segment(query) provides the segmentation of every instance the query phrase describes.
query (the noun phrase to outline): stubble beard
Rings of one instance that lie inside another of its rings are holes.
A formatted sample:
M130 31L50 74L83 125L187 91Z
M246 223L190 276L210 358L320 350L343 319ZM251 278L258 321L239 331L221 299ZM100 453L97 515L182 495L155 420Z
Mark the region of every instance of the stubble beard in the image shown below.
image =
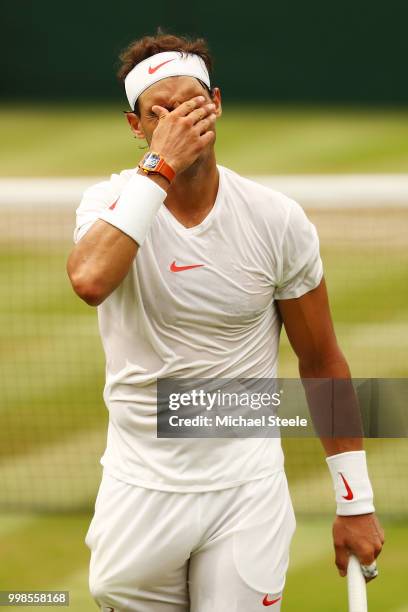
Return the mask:
M214 143L210 144L200 154L196 160L187 168L180 173L179 176L182 176L184 180L193 180L199 177L202 173L207 171L207 169L210 165L215 155L214 148Z

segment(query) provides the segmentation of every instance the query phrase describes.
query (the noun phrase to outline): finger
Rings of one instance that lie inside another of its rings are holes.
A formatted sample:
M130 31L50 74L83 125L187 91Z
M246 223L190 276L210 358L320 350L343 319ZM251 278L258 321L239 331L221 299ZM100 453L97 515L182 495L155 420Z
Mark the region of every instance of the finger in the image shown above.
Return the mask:
M211 130L209 130L200 136L200 141L203 147L207 146L215 141L215 132Z
M378 533L376 540L373 544L374 550L374 558L376 559L381 552L384 544L384 533L382 532L383 533Z
M359 561L362 565L369 566L375 562L375 551L374 547L368 546L370 547L361 548L358 550L354 550L354 553L357 557Z
M376 526L376 530L379 538L382 545L384 545L385 541L385 536L384 529L380 526L378 522L377 522Z
M161 119L170 114L168 110L165 108L158 105L154 105L152 108L152 112L154 113Z
M200 135L208 131L209 128L213 127L215 122L216 116L215 114L211 114L210 116L203 119L197 123L196 123L195 128L199 131Z
M188 115L189 121L190 119L193 124L196 124L207 116L214 111L215 107L216 106L212 103L203 106L194 110L190 113Z
M349 559L350 553L348 549L343 546L335 546L335 563L339 571L339 574L343 577L347 575L347 570Z
M204 96L198 96L191 99L181 104L171 113L175 116L185 116L187 115L197 108L202 107L206 100Z
M382 550L382 546L379 546L374 549L374 558L377 559L377 558L381 552Z

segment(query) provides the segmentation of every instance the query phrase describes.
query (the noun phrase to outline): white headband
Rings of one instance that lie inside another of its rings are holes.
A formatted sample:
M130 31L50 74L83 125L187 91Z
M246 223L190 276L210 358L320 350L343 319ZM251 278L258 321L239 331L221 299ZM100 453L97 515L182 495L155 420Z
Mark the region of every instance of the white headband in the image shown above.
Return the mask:
M195 54L188 54L173 51L169 52L161 52L150 57L137 64L128 74L125 79L125 88L127 97L131 108L134 109L134 106L140 94L153 84L165 78L173 76L189 76L197 78L201 81L210 89L210 80L207 68L202 58Z

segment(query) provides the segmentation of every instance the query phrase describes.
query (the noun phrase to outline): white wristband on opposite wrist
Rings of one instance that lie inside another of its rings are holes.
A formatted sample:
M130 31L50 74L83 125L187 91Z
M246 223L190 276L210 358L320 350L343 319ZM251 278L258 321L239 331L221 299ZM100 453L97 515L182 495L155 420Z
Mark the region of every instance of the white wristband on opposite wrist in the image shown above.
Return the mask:
M166 191L146 176L135 173L125 186L114 208L110 208L102 212L99 216L99 218L118 228L133 239L141 246L160 207L163 203L167 195Z
M327 457L326 459L332 478L334 487L337 506L337 514L341 516L348 516L371 513L375 511L373 500L373 491L368 474L365 450L346 452Z

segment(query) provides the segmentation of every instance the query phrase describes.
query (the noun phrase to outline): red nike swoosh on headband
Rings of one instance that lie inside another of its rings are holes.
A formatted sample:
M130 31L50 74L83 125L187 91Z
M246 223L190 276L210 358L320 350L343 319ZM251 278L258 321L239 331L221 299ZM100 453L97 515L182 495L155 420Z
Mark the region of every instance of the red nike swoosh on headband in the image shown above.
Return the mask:
M203 264L199 264L183 266L177 266L176 261L173 261L171 265L170 266L170 270L173 272L179 272L189 270L196 268L202 267L205 265Z
M154 74L159 68L168 63L175 60L177 58L172 58L161 63L154 67L149 66L148 72L150 73L148 74Z
M352 500L354 497L353 493L346 479L343 475L343 474L339 472L345 486L347 493L347 495L346 496L342 495L343 499L348 500Z
M269 606L274 604L278 602L281 598L281 597L276 598L278 599L270 600L268 598L268 594L266 594L262 602L264 606Z

